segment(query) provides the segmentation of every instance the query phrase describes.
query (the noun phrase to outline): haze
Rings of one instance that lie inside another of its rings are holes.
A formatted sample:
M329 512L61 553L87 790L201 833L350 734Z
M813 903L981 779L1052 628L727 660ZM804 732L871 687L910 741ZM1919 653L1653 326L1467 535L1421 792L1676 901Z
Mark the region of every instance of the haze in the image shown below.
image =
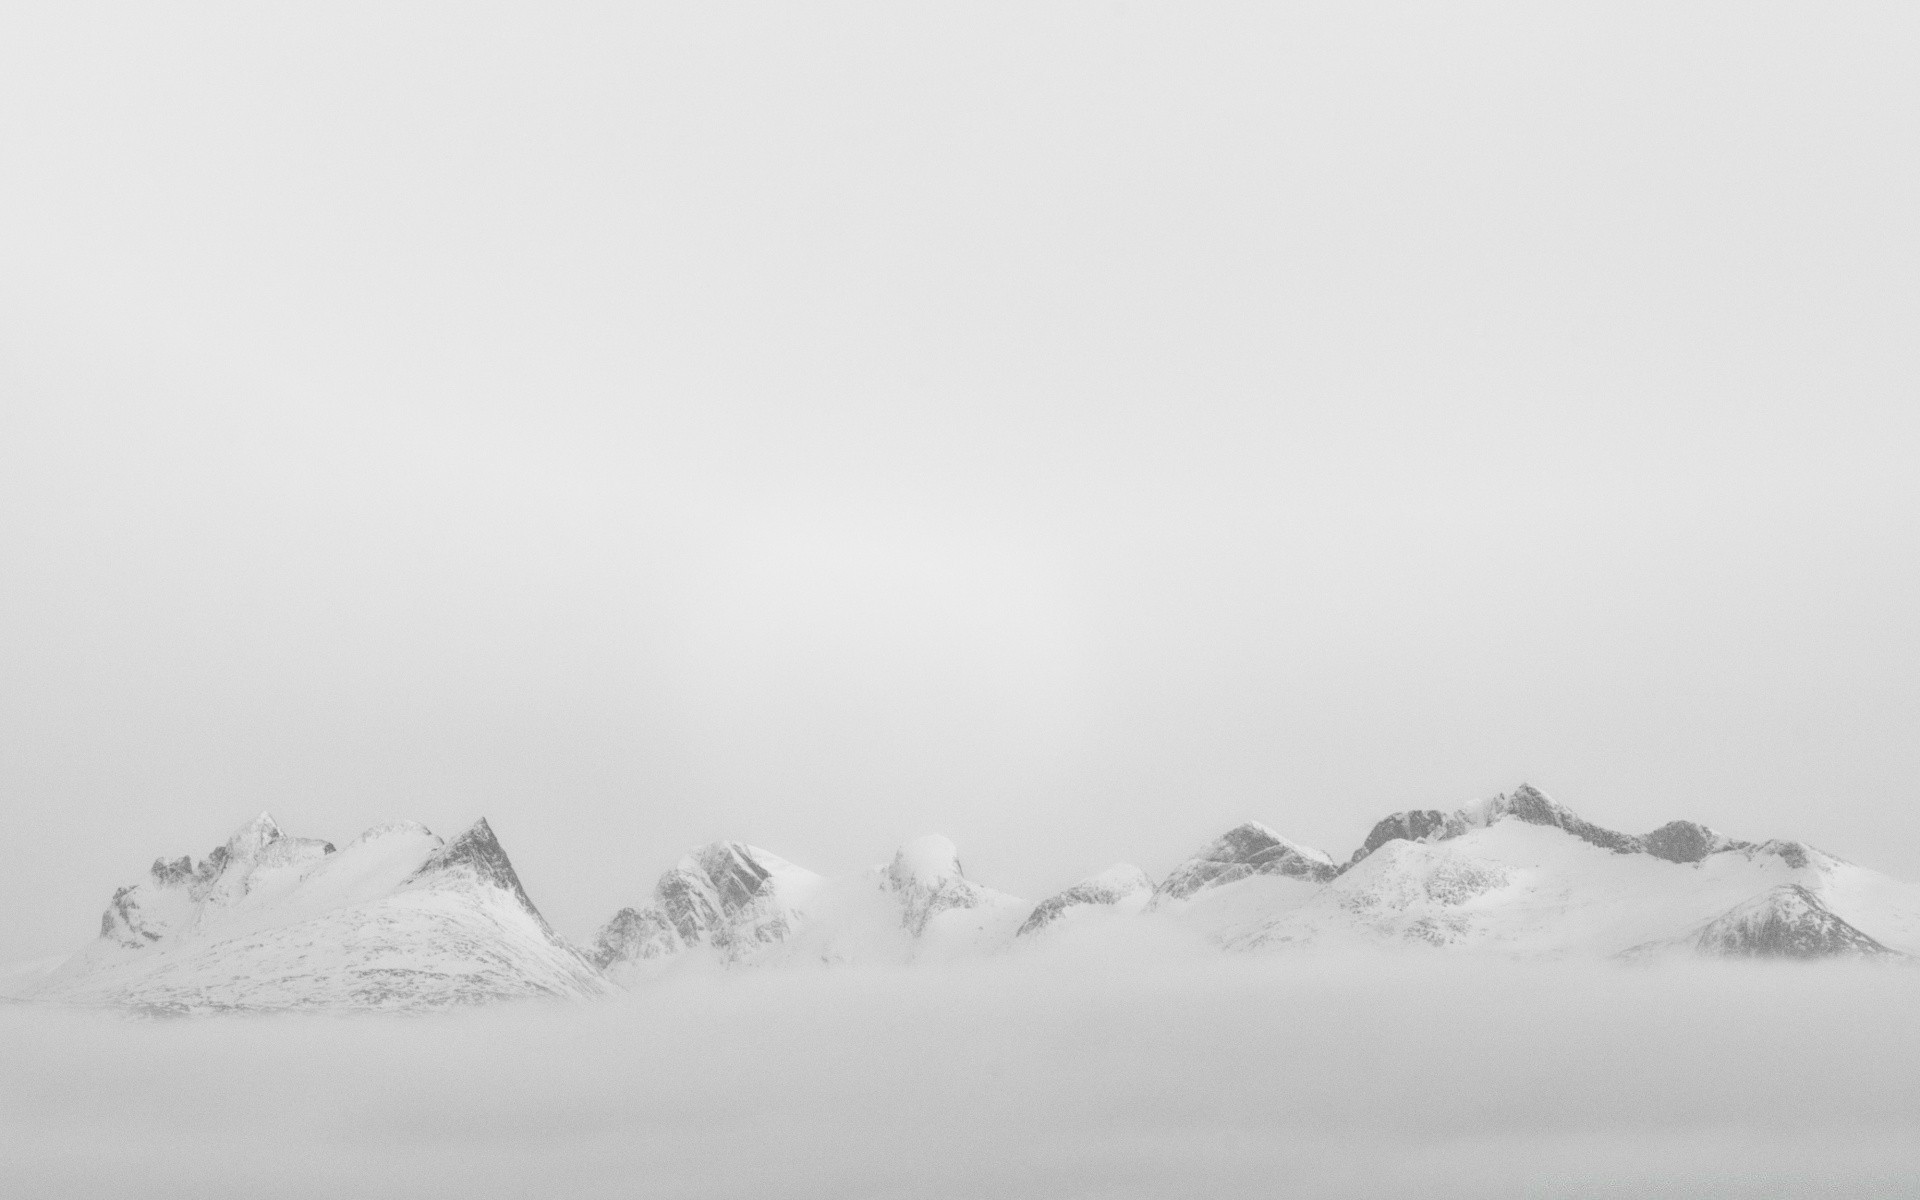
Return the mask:
M1915 971L1845 965L1700 966L1656 971L1410 956L1367 963L1239 955L1174 958L1102 947L1094 956L1027 955L911 969L684 974L618 1000L556 1008L522 1005L420 1020L325 1017L133 1022L101 1014L0 1007L0 1125L10 1181L32 1195L194 1197L835 1197L1471 1197L1803 1197L1911 1195L1920 1174L1920 1083Z
M1919 671L1920 232L1920 17L1910 5L887 5L108 7L24 3L0 11L0 873L0 961L69 952L156 855L201 854L262 808L295 834L341 839L397 816L453 833L484 813L555 925L582 939L692 843L740 837L827 874L861 868L930 830L955 838L972 877L1035 899L1122 858L1156 873L1245 817L1344 858L1380 815L1535 783L1600 823L1637 832L1683 816L1750 838L1793 837L1905 878L1920 876Z

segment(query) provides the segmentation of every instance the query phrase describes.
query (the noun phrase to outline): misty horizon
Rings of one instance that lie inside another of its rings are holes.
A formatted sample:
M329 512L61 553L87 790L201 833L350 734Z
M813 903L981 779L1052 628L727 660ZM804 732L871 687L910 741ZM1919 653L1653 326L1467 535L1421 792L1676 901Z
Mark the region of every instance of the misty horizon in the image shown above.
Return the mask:
M1497 1197L1907 1195L1920 1190L1920 1047L1913 1034L1920 889L1920 10L1906 6L1078 1L930 6L392 4L87 6L24 0L0 8L0 1053L0 1188L34 1196L1157 1197L1174 1193Z

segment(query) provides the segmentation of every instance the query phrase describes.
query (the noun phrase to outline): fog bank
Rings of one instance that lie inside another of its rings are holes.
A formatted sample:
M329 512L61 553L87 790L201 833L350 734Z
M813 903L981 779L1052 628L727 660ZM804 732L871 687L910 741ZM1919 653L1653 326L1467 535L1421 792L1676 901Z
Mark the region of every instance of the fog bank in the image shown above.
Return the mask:
M1904 969L1701 966L1660 970L1442 960L1418 953L1361 964L1295 958L1115 957L1103 950L911 969L678 974L601 1005L506 1007L435 1019L278 1018L157 1021L16 1006L0 1010L0 1191L41 1196L881 1197L1450 1196L1740 1196L1913 1194L1920 1181L1920 972Z

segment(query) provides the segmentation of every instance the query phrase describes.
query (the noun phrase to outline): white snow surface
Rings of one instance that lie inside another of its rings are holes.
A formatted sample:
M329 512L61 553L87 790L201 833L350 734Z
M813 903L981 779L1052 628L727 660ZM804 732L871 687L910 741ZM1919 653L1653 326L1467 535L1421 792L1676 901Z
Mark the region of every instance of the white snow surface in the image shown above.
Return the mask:
M1220 932L1223 945L1239 949L1403 943L1495 951L1526 957L1611 956L1648 942L1678 936L1783 883L1803 885L1848 922L1893 949L1920 953L1920 889L1804 847L1782 854L1783 842L1710 854L1697 863L1674 863L1643 853L1617 853L1588 843L1560 829L1503 818L1443 842L1390 841L1299 905L1281 911L1256 913Z
M885 865L831 880L746 842L715 842L687 852L659 877L651 905L615 914L590 961L542 921L484 821L450 844L412 822L377 826L344 847L288 836L263 813L200 861L156 862L148 879L114 895L95 943L63 962L9 971L0 981L9 997L182 1012L318 1008L414 1010L529 996L583 997L717 968L930 964L995 955L1021 944L1020 957L1130 944L1305 955L1414 948L1531 959L1629 957L1650 946L1729 954L1740 941L1700 937L1707 928L1746 928L1739 918L1779 890L1803 889L1822 928L1837 932L1820 945L1920 957L1920 889L1791 841L1743 842L1677 822L1664 840L1605 831L1527 788L1453 813L1396 814L1379 828L1420 831L1420 840L1379 839L1345 869L1253 821L1237 826L1182 862L1156 888L1139 868L1121 863L1034 904L968 879L952 841L935 835L908 842Z
M598 971L551 930L523 894L484 820L450 844L413 822L376 826L337 852L328 843L286 837L265 813L236 833L189 874L157 862L150 878L117 894L103 918L102 934L93 944L23 990L30 999L133 1007L162 1012L263 1011L304 1008L414 1010L529 996L579 998L606 991Z
M715 843L691 852L661 876L649 908L622 910L599 934L600 958L615 979L633 985L673 973L719 965L891 964L948 959L990 952L1007 944L1031 908L1025 901L971 881L963 874L954 842L932 834L904 844L889 864L845 878L827 879L758 848L739 843Z

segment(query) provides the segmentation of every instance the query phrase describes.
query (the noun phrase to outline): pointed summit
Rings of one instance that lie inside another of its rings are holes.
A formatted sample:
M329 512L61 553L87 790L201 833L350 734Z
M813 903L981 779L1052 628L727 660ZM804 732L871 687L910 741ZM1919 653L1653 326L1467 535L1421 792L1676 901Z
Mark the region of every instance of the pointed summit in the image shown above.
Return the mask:
M1261 823L1249 821L1233 828L1204 847L1174 869L1155 891L1155 900L1185 898L1204 889L1221 886L1257 874L1284 876L1322 884L1338 873L1331 860L1320 851L1292 843Z
M649 908L623 908L598 932L594 959L603 967L669 955L706 945L731 961L788 938L802 919L801 904L821 881L819 876L762 849L737 841L721 841L694 848L658 878Z
M235 831L224 845L228 859L256 858L260 851L270 844L286 836L268 811L263 811L258 816Z
M418 880L441 872L462 871L469 873L482 884L507 891L546 928L546 924L526 893L505 852L484 816L454 839L433 853L410 878Z
M942 912L1008 902L1010 898L965 879L954 842L942 835L927 835L900 846L889 866L880 872L882 888L896 896L901 905L901 924L917 938L925 931L929 921Z
M1834 913L1817 894L1798 884L1783 884L1743 902L1678 940L1645 944L1626 951L1624 957L1639 958L1686 948L1710 957L1811 959L1850 956L1886 956L1899 954Z

